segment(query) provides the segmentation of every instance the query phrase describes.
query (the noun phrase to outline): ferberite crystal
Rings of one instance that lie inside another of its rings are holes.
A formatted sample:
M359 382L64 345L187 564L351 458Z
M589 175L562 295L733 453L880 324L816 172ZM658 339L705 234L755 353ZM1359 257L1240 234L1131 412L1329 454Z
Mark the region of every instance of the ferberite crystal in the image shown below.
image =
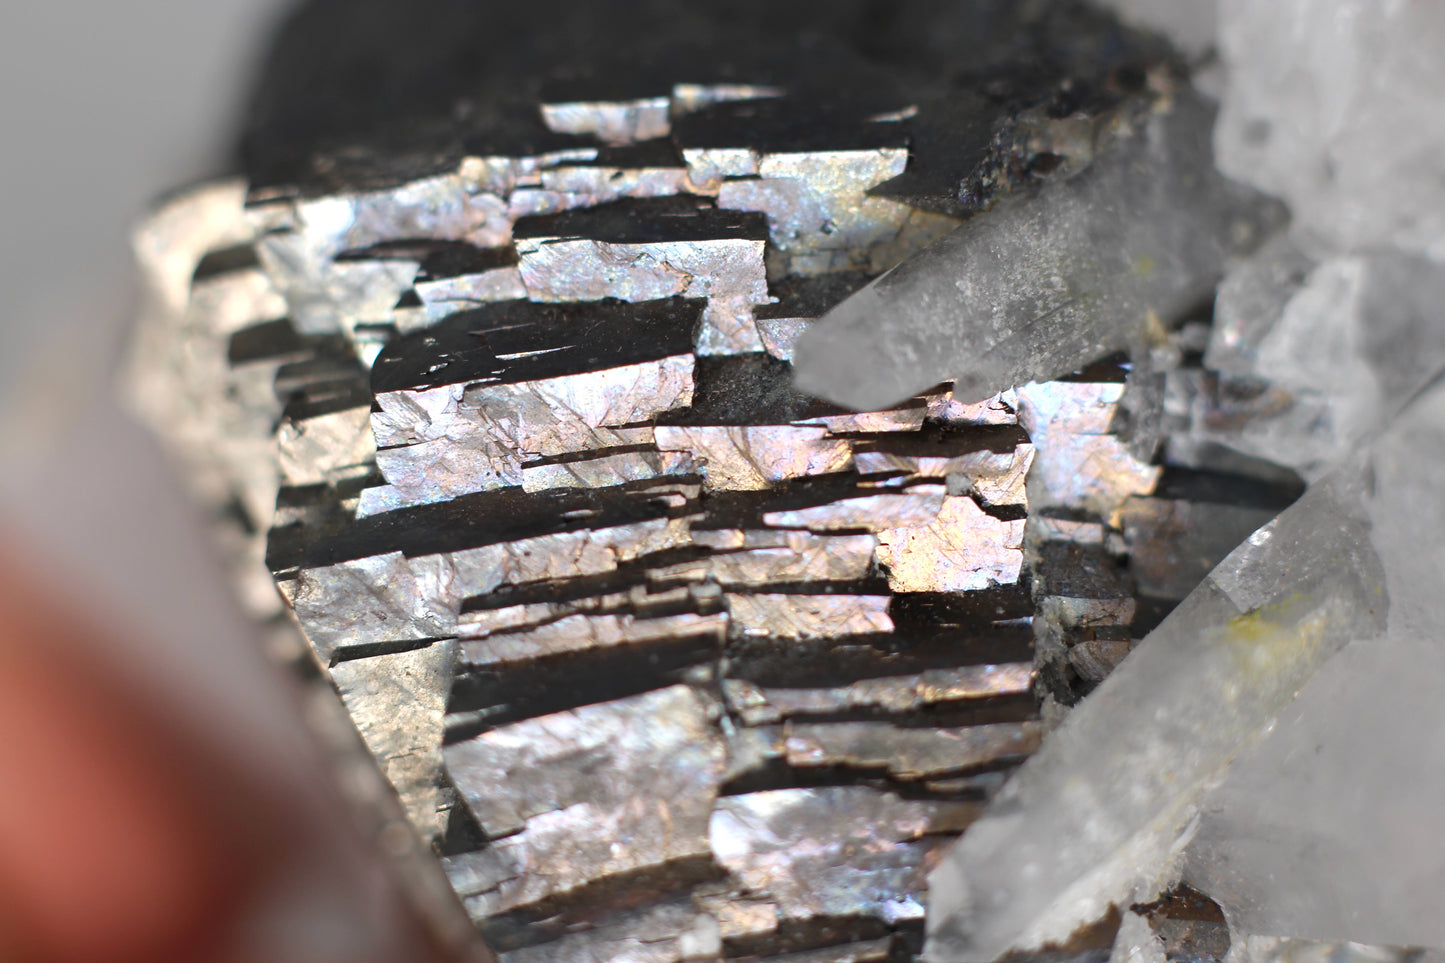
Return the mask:
M133 398L187 462L236 546L235 566L259 615L280 615L271 580L481 932L506 963L787 959L799 963L911 959L920 951L930 870L1044 733L1043 720L1096 685L1209 567L1298 492L1287 471L1188 471L1157 464L1165 375L1198 370L1202 324L1180 309L1218 280L1241 192L1221 186L1198 151L1210 124L1163 45L1077 4L733 4L721 12L657 3L572 4L552 32L490 6L430 0L397 24L375 3L311 3L279 43L250 121L248 180L203 187L161 210L140 236L153 297L136 352ZM1000 369L982 398L978 373L921 365L880 410L854 412L794 387L793 349L820 342L810 323L906 257L967 222L974 234L1005 230L1022 209L1080 227L1053 239L1072 255L1143 218L1142 245L1179 241L1092 300L1093 327L1075 339L999 322L1012 354L1048 339L1047 364ZM1194 534L1193 578L1124 563ZM369 99L348 88L348 56L391 70L385 94ZM1183 177L1202 221L1154 203ZM1119 192L1150 202L1090 221Z

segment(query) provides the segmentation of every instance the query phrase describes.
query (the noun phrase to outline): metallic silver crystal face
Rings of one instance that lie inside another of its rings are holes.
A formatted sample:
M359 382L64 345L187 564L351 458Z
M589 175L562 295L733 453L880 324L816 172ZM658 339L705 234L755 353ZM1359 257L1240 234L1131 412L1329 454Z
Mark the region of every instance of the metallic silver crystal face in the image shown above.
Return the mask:
M593 135L606 144L627 144L666 136L670 129L670 97L659 96L624 102L594 102L546 103L541 105L542 119L551 131L566 134Z
M936 515L925 524L879 531L879 562L887 569L890 588L897 592L966 592L1017 581L1022 564L1023 520L1000 520L982 510L971 498L946 495Z
M764 152L741 168L700 170L686 146L687 180L633 179L628 201L609 196L575 164L564 178L593 192L592 202L536 209L512 220L513 252L422 257L413 311L395 325L404 338L381 351L372 376L370 426L381 485L360 478L352 525L395 525L415 512L436 514L425 530L475 516L448 552L404 549L296 565L283 584L313 647L340 667L369 665L374 650L455 638L455 671L438 795L409 795L475 827L484 846L448 857L448 874L485 935L511 961L547 952L703 959L726 941L798 946L797 959L874 959L892 940L828 949L821 921L838 915L861 935L920 918L925 863L1036 743L1034 723L968 721L1031 714L1032 664L988 665L958 643L897 666L875 645L900 645L920 628L894 618L900 593L931 599L1001 589L1019 609L1026 480L1035 451L1005 416L949 411L946 390L882 412L846 412L792 392L785 349L766 354L761 316L789 310L806 323L867 276L809 278L825 270L867 268L915 212L864 193L902 170L902 149ZM614 105L567 103L543 114L548 124L624 144L658 121L655 102ZM791 835L752 842L771 854L741 855L731 823L786 804ZM1027 637L991 602L968 632L1027 659ZM825 670L831 649L856 652L862 676L842 685ZM836 789L786 788L822 772L853 773ZM944 712L961 724L917 727L922 711ZM569 922L591 905L618 906L596 922ZM1008 437L969 436L974 425L1011 427ZM538 177L557 185L562 169L539 160ZM936 799L906 802L890 790L907 787ZM329 421L288 430L318 439ZM773 283L778 268L806 279ZM534 521L511 523L508 504ZM757 780L776 787L735 794Z
M501 267L480 272L417 282L413 288L425 307L424 316L427 323L439 321L451 314L486 303L522 299L528 296L520 270L515 267Z
M887 596L772 594L737 594L725 596L731 628L738 636L787 640L819 639L892 632L894 626L888 614L889 600Z
M798 531L741 533L746 541L750 536L775 536L775 546L712 554L702 563L689 563L656 569L650 576L659 580L669 580L679 577L715 583L725 588L774 584L805 584L835 582L855 582L865 579L874 565L875 540L866 535L820 536Z
M818 789L785 789L731 796L721 800L711 822L711 842L720 862L750 891L770 894L778 921L851 916L861 911L889 923L923 918L922 881L918 874L929 853L937 849L947 833L961 830L978 815L975 804L911 802L865 787L830 787Z
M982 665L953 670L935 670L919 674L860 680L849 685L829 688L764 688L743 680L725 680L724 691L734 712L749 725L769 725L792 719L831 715L861 710L878 711L902 715L929 706L942 706L1012 694L1025 695L1033 685L1034 671L1031 662L998 665Z
M475 132L424 162L388 158L322 185L218 186L172 207L150 227L150 275L161 296L144 338L167 371L143 402L197 468L213 508L240 501L254 522L244 546L254 576L264 563L419 830L441 852L455 892L504 963L687 963L725 959L833 963L912 959L927 905L926 874L1042 737L1036 688L1063 702L1102 679L1128 650L1139 613L1188 589L1169 577L1169 547L1194 538L1202 554L1229 550L1201 533L1218 519L1240 528L1261 509L1246 500L1166 491L1145 430L1123 428L1163 403L1144 383L1180 362L1124 365L1009 389L983 400L946 382L880 411L847 411L793 387L794 343L841 301L978 210L958 199L960 178L987 169L1006 193L999 152L1018 133L993 112L972 147L942 144L931 104L881 83L856 106L759 77L715 83L673 82L606 99L574 82L530 105L524 139ZM249 253L245 265L191 277L202 258L235 248ZM953 173L945 202L923 190L942 159ZM1093 147L1052 142L1077 174ZM1139 557L1137 592L1120 562L1126 550Z
M569 234L551 237L539 225L516 239L521 278L529 299L541 302L568 302L616 298L634 303L670 298L744 298L756 303L767 303L764 253L766 234L760 226L738 225L719 226L718 235L700 240L678 241L662 238L655 241L612 241L603 230L598 238L571 235L577 228L568 224ZM678 218L675 214L660 212L653 216Z
M436 775L443 763L440 752L446 705L456 644L448 641L409 651L340 663L332 668L331 676L367 747L382 764L386 776L407 805L407 817L417 826L436 832L445 830Z
M654 645L671 641L720 639L728 629L729 619L722 614L702 615L689 613L648 619L627 614L573 615L516 632L489 635L484 639L464 642L461 652L462 663L474 667L504 666L562 654L612 647Z
M1036 723L1010 723L954 729L917 730L901 728L882 723L835 723L831 724L789 724L784 731L787 763L798 768L843 766L849 768L886 770L890 777L906 783L933 777L948 776L1024 758L1036 748L1042 732Z
M557 842L553 820L536 822L545 817L569 820L586 811L605 822L587 833L591 846L619 873L653 863L705 853L708 819L724 770L724 739L713 724L721 709L704 696L687 686L675 686L627 699L589 706L502 727L446 749L449 771L484 831L493 839L513 839L515 853L525 849L527 840L516 839L536 829L539 839ZM635 835L609 832L605 821L619 818L653 827ZM641 836L653 834L651 845L640 845ZM630 838L633 845L614 845ZM519 881L524 888L537 882Z
M1043 505L1080 505L1118 525L1118 510L1129 496L1150 494L1158 482L1161 468L1141 462L1111 430L1124 390L1124 384L1108 383L1049 382L1024 386L1018 390L1020 421L1043 453L1035 477L1035 500Z
M656 430L657 445L664 450L689 453L699 467L699 472L708 491L737 491L768 490L782 481L845 471L852 463L852 449L846 439L834 437L826 429L800 426L659 426Z

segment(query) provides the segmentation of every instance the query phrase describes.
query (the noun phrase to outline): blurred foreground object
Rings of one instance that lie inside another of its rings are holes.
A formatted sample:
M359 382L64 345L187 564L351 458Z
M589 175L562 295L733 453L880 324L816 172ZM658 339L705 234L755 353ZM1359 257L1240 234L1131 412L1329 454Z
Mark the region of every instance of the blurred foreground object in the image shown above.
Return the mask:
M406 848L364 838L374 827L358 805L369 790L364 773L343 796L323 776L332 763L355 770L344 751L334 759L315 749L347 747L326 724L325 705L303 706L290 689L264 671L234 675L271 688L254 690L252 705L291 695L279 708L297 729L310 722L311 736L281 742L254 732L239 740L210 731L209 722L235 720L237 712L215 711L200 724L174 691L176 674L132 662L149 647L124 638L123 620L98 621L61 606L33 576L5 557L0 595L0 719L9 735L0 750L6 780L0 798L0 878L6 900L0 915L0 956L11 961L326 961L470 960L444 929L415 911L427 891L424 879L413 873L399 892L395 862ZM264 750L266 766L258 766L251 749ZM76 920L77 904L87 907L82 926Z

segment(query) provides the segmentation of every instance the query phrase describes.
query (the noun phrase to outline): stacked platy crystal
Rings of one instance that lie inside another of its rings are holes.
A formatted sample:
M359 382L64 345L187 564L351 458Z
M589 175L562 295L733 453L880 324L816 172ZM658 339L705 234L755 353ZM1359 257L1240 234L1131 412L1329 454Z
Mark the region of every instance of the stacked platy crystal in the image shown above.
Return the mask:
M394 700L366 699L402 665L415 672L455 660L446 714L429 718L434 772L429 787L418 771L417 811L442 806L450 875L493 947L520 961L596 952L597 945L667 939L679 959L723 945L757 953L867 938L846 959L878 952L893 925L921 920L922 873L930 855L966 825L1004 770L1036 746L1027 589L1021 583L1026 478L1034 449L1003 404L952 408L944 390L892 409L858 414L795 393L786 356L791 331L868 277L827 268L864 267L911 222L943 220L862 192L901 171L906 156L895 121L845 131L825 148L722 138L741 117L800 108L780 96L724 102L689 115L676 91L646 133L671 123L685 166L668 169L656 146L610 146L599 158L487 161L485 167L546 167L511 187L507 210L531 210L539 191L524 180L664 185L663 197L579 194L571 211L516 217L503 250L478 255L445 239L407 263L425 279L417 285L419 330L400 336L377 356L363 410L376 443L379 479L359 479L354 518L333 530L280 523L269 558L312 645L373 732ZM566 112L544 106L541 117L601 129L634 103ZM311 215L261 250L320 248L306 237ZM431 323L442 294L460 310ZM468 237L505 237L505 226L477 227ZM354 275L365 260L334 261ZM317 433L292 418L297 438Z
M1113 357L1068 377L981 399L941 384L885 409L859 413L799 393L792 384L793 343L815 318L921 247L1010 192L1080 175L1130 118L1171 115L1171 82L1125 83L1104 55L1074 55L1100 72L1082 80L1031 65L988 94L878 83L878 67L845 46L824 85L775 70L699 84L695 72L642 70L627 98L600 97L594 79L460 121L466 135L321 149L283 177L263 163L250 185L221 184L178 199L139 238L154 289L134 380L139 403L197 472L199 493L229 521L243 572L262 554L296 620L421 833L434 842L467 909L505 961L787 959L819 963L908 958L919 949L927 870L1041 737L1034 683L1068 704L1107 675L1142 629L1192 588L1160 561L1134 583L1121 558L1187 540L1196 578L1292 493L1240 477L1157 466L1162 372L1178 366L1199 326L1159 336L1153 356ZM1149 62L1105 21L1086 18L1082 35L1067 4L1057 20L1005 27ZM1176 270L1188 289L1213 283L1218 246Z

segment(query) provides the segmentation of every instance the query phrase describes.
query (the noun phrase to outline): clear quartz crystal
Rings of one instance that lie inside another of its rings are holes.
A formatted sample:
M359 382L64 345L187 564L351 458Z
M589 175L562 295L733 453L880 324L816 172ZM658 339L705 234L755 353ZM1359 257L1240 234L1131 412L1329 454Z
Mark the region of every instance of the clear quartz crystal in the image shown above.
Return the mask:
M801 335L796 344L797 383L805 390L841 404L867 409L892 403L944 380L955 379L959 399L977 401L1019 384L1045 380L1076 369L1081 361L1143 342L1150 318L1173 319L1208 299L1230 255L1259 242L1278 212L1262 196L1220 177L1211 167L1208 137L1213 112L1195 94L1181 91L1146 116L1121 120L1121 132L1100 131L1101 151L1091 166L1074 178L1045 185L1037 194L1008 200L922 251L840 304Z
M1439 305L1445 302L1445 267L1425 259L1401 253L1335 254L1313 265L1287 240L1274 244L1225 279L1216 304L1216 324L1205 365L1220 371L1223 385L1247 385L1250 380L1268 387L1241 411L1246 417L1228 417L1225 404L1197 412L1192 429L1198 438L1208 438L1240 452L1286 465L1308 479L1318 478L1343 459L1445 366L1445 326L1438 322Z
M994 959L1007 950L1061 940L1114 905L1144 898L1181 865L1188 879L1219 901L1242 930L1392 945L1441 945L1445 934L1437 898L1445 871L1445 846L1419 828L1434 825L1433 804L1445 787L1436 761L1444 754L1445 711L1435 695L1445 687L1445 613L1439 603L1438 574L1445 565L1445 383L1436 382L1397 417L1368 450L1311 487L1302 499L1236 550L1049 739L931 877L928 957L941 963Z
M1445 256L1445 182L1441 178L1440 144L1445 141L1445 111L1440 110L1440 90L1445 81L1445 7L1438 3L1386 0L1220 0L1220 51L1228 76L1214 145L1222 172L1287 200L1297 224L1338 248L1397 247L1438 258Z
M1103 916L1108 907L1148 897L1196 814L1199 798L1243 748L1256 739L1328 658L1351 641L1379 637L1390 602L1378 553L1418 546L1377 545L1372 530L1380 512L1399 511L1384 485L1400 485L1393 476L1379 474L1369 458L1360 459L1313 487L1302 499L1231 554L1061 726L1008 784L990 809L931 876L928 957L940 963L993 960L1011 948L1031 948L1067 939L1078 926Z
M1439 902L1445 883L1445 841L1438 832L1438 802L1445 790L1445 711L1445 615L1440 602L1439 575L1445 565L1445 388L1437 384L1402 414L1372 450L1371 538L1385 571L1390 607L1383 637L1362 636L1330 662L1282 715L1266 739L1242 755L1223 784L1203 799L1200 824L1184 863L1187 878L1223 905L1236 929L1246 933L1397 946L1445 947L1445 917Z

